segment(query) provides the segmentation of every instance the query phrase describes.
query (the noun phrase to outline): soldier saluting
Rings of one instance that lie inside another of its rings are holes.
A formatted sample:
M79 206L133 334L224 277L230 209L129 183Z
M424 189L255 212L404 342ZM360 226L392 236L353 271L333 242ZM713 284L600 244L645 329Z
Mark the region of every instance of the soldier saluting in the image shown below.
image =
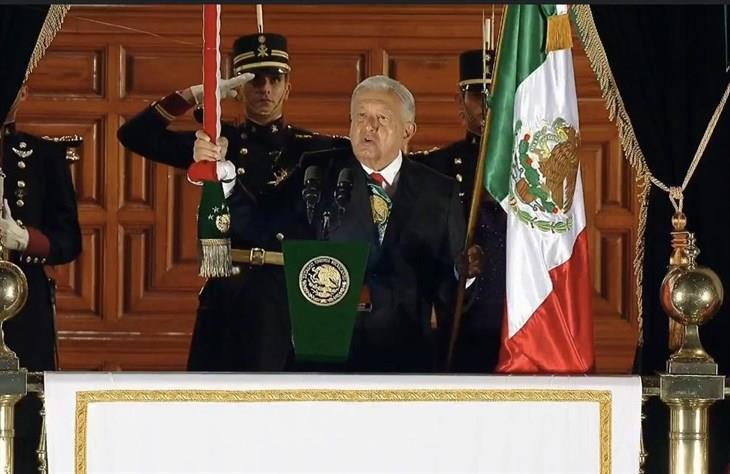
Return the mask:
M288 124L284 118L284 106L291 90L289 53L285 36L273 33L258 33L239 37L233 44L233 78L220 81L219 98L235 98L244 104L246 121L238 126L223 123L216 151L193 147L196 137L210 141L203 131L177 132L168 129L170 122L202 101L202 86L198 85L171 94L152 104L121 127L117 136L124 146L151 160L184 169L198 160L218 160L231 214L231 244L235 248L252 250L253 263L239 266L239 274L230 277L209 279L201 292L188 366L192 370L245 371L279 371L287 368L291 355L291 334L283 267L267 264L266 251L281 251L281 238L305 238L310 229L297 212L301 202L302 181L297 168L302 153L350 145L346 140L318 134ZM234 186L241 192L232 193Z

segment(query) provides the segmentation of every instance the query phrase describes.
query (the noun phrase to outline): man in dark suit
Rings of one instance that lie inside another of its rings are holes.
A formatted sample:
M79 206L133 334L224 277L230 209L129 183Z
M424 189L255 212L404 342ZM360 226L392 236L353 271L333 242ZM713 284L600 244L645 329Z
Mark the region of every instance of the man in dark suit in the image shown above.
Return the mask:
M483 190L478 212L473 242L484 250L487 262L465 301L459 337L456 343L452 368L454 372L489 373L494 371L498 357L505 296L506 214L500 206L487 192ZM484 95L491 86L494 51L486 50L486 70L483 76L483 50L469 50L460 55L460 76L456 98L459 115L466 130L465 138L440 149L417 153L413 156L428 166L456 179L459 184L459 196L463 207L464 215L467 221L473 193L475 174L484 171L477 169L478 154L484 123Z
M452 305L459 271L467 271L469 278L478 275L481 262L478 248L469 248L468 259L463 256L465 225L456 181L412 160L404 159L402 151L416 132L414 99L409 90L399 82L384 76L373 76L360 83L353 92L351 104L350 150L308 154L303 158L302 167L317 166L323 169L324 197L331 196L342 169L349 168L353 177L351 196L343 215L338 214L334 203L324 200L320 210L331 210L332 219L327 238L336 241L363 241L371 244L365 284L369 292L372 310L357 316L347 371L386 372L432 372L442 369L444 342L449 336L450 322L447 317L439 320L436 328L431 327L431 309L434 304Z
M302 237L308 229L298 213L302 181L294 177L302 152L348 146L348 140L322 135L296 127L284 121L283 111L291 86L289 79L290 66L286 38L278 33L244 35L234 42L233 78L221 81L219 97L239 99L245 106L246 121L238 126L223 124L217 146L202 132L175 132L167 129L171 121L202 101L202 86L193 86L155 102L123 125L118 132L118 139L129 149L151 160L185 169L198 160L217 160L218 175L226 180L224 185L232 220L231 237L233 248L256 250L251 254L262 257L237 268L239 274L225 278L210 278L199 295L199 305L188 364L189 370L234 371L280 371L286 368L292 352L287 300L283 269L268 263L266 252L281 251L281 239ZM210 148L194 146L196 138Z
M73 148L80 144L81 139L75 136L58 138L38 137L15 130L15 118L19 102L27 96L27 88L23 86L9 112L2 130L3 137L2 170L4 177L0 189L3 199L3 207L0 216L0 245L10 251L9 260L18 265L25 275L28 283L27 300L22 309L3 325L6 344L17 354L21 366L31 371L55 370L57 366L56 355L55 307L55 282L46 275L43 265L63 265L75 260L81 252L81 235L78 217L76 196L68 163L79 159ZM41 431L40 402L35 394L30 394L17 402L15 416L15 473L37 473L37 454Z

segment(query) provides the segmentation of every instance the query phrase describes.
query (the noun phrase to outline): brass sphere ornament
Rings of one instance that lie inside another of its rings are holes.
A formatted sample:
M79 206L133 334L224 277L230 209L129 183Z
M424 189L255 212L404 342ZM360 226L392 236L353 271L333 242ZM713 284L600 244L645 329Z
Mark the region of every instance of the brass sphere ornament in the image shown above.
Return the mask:
M722 283L716 273L709 268L696 265L695 258L699 251L691 242L689 249L689 262L686 266L682 265L670 269L663 280L661 288L661 299L662 307L669 316L683 325L694 324L699 325L703 324L712 318L722 304L724 295Z
M16 265L8 260L7 251L0 246L0 358L0 370L7 370L18 369L18 360L16 354L5 344L2 326L4 322L17 314L26 302L28 290L27 278L21 269Z
M23 307L27 299L28 287L27 279L21 268L9 261L9 250L0 244L0 371L7 370L19 370L19 362L16 354L5 345L4 335L2 327L5 321L15 316ZM6 176L0 167L0 196L4 196L4 181ZM0 134L0 162L2 162L3 139L5 134L3 129Z
M661 284L660 297L662 307L669 317L681 324L684 329L681 346L670 358L674 360L710 362L712 358L705 352L700 343L697 327L711 319L721 306L724 298L723 286L717 274L709 268L697 265L696 260L699 253L693 234L685 230L686 218L683 213L678 213L671 219L675 230L672 234L672 252L669 269Z

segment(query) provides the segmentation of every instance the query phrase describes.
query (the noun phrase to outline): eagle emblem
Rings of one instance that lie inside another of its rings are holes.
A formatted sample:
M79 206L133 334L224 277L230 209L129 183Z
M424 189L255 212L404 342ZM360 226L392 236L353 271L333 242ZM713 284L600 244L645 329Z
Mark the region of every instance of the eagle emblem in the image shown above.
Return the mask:
M209 213L207 216L208 220L210 220L218 231L225 234L229 231L231 222L230 217L230 212L227 204L222 204L219 206L215 206L211 208Z
M345 296L350 286L350 278L349 273L344 265L336 258L325 256L320 256L312 259L303 265L299 275L299 284L300 290L305 299L311 303L318 306L331 306L340 302Z
M227 233L230 228L230 214L222 214L215 217L215 222L216 228L222 233Z
M558 118L549 124L545 124L534 133L522 132L522 122L517 121L516 132L517 144L512 165L512 180L513 186L510 193L510 203L520 220L543 231L563 233L572 227L571 211L579 169L579 159L578 155L579 135L576 129L564 119Z

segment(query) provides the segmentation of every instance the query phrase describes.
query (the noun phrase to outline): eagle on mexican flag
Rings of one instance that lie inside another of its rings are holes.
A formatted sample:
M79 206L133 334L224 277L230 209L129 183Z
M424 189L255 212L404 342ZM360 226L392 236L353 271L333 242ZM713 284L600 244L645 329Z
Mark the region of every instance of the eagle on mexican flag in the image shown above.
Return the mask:
M565 5L508 5L505 10L489 117L484 181L486 189L502 206L508 215L507 226L506 304L501 346L497 371L505 373L586 373L594 369L593 327L586 222L578 150L580 138L577 100L572 60L570 19Z

